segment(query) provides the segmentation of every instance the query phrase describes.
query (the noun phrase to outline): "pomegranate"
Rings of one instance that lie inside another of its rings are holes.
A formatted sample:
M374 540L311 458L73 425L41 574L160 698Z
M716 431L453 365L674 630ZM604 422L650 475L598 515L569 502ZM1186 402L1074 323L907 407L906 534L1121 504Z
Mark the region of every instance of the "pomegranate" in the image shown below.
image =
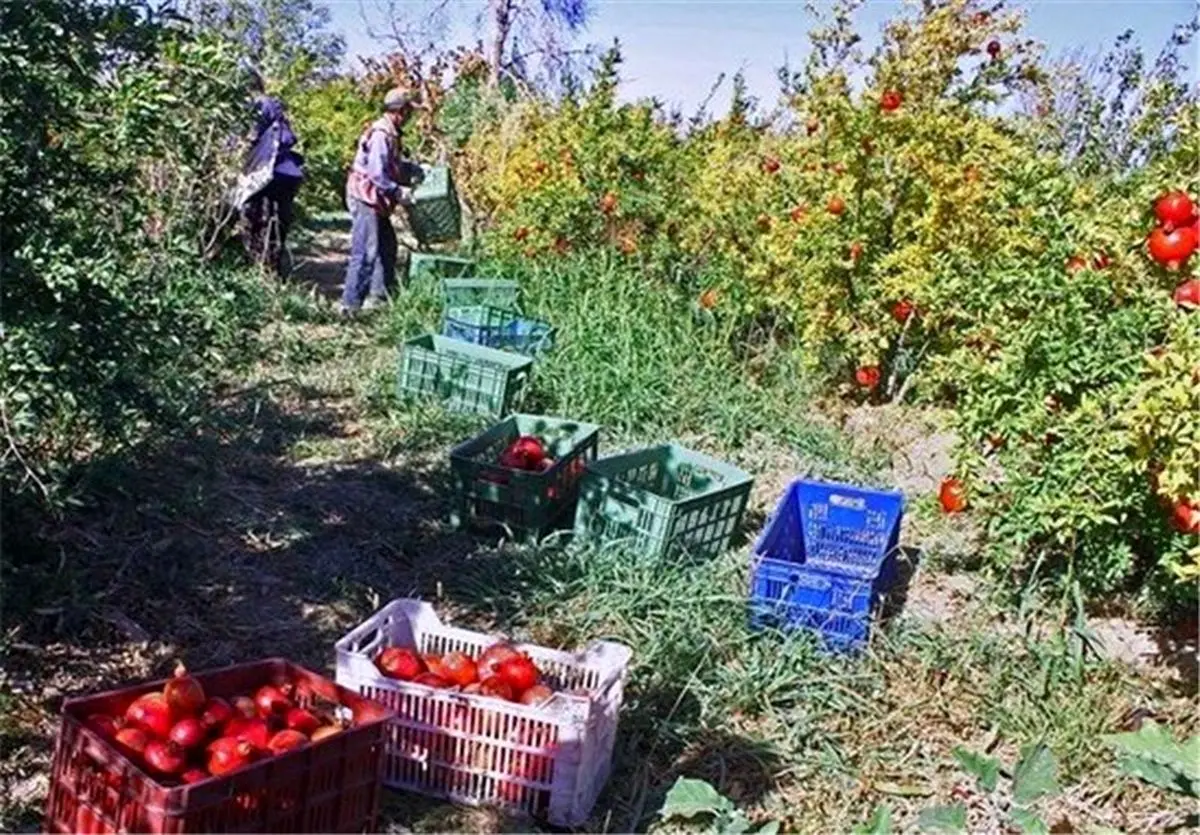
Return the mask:
M233 699L232 706L235 715L249 719L258 717L258 709L254 700L245 696L238 696Z
M304 734L312 734L320 725L320 721L316 716L306 709L298 707L293 707L286 713L285 722L287 728L298 731Z
M1160 196L1156 201L1154 207L1154 213L1158 221L1167 233L1178 227L1186 225L1195 217L1195 205L1189 196L1183 191L1173 191Z
M845 203L840 196L832 196L828 202L826 207L828 212L833 215L838 216L842 215L845 211L846 207Z
M217 740L208 747L208 772L213 776L220 776L249 765L253 760L255 752L254 746L245 741L226 736Z
M388 647L381 652L376 660L376 664L384 675L390 678L402 680L411 680L425 671L426 667L419 654L413 649L397 647Z
M519 702L525 705L540 705L553 697L553 691L544 685L539 684L532 687L522 693Z
M780 160L776 157L772 156L768 156L761 162L761 168L764 173L773 174L779 171L781 167Z
M454 686L449 680L432 672L426 672L414 679L413 683L421 684L427 686L437 689L447 689Z
M858 385L869 390L874 390L879 384L881 380L881 372L878 366L865 366L856 370L855 375L855 380Z
M171 709L163 693L155 692L143 695L133 702L126 711L125 719L131 724L141 728L152 736L165 739L174 725Z
M852 262L857 262L862 255L864 248L862 244L858 242L854 242L849 248L849 257Z
M1068 259L1066 266L1067 273L1074 273L1086 268L1087 264L1085 259L1079 255L1075 255Z
M125 727L118 730L114 736L115 741L126 753L141 754L145 749L150 739L144 731L137 727Z
M462 686L466 686L478 680L477 664L462 652L453 652L443 656L442 665L446 676L452 683Z
M151 771L164 775L175 775L181 773L187 765L184 750L174 742L170 741L163 742L156 740L151 740L146 745L143 755L144 760Z
M178 716L185 716L194 714L202 710L206 702L206 697L202 687L198 680L189 675L184 665L180 662L175 669L173 678L168 681L163 690L163 694L173 713Z
M1172 527L1180 533L1190 535L1200 535L1200 502L1196 502L1186 497L1180 497L1172 504L1170 522Z
M530 234L528 227L523 226L517 228L514 232L514 239L518 242L524 241Z
M902 100L902 94L896 90L887 90L882 95L880 101L880 108L885 112L892 112L896 110L901 106Z
M707 310L711 310L716 307L718 300L717 290L710 288L701 293L698 303L701 308Z
M203 743L207 735L207 728L199 719L188 717L177 722L172 728L168 736L170 740L183 749L189 749L197 747Z
M235 717L225 727L225 737L238 739L248 742L256 748L261 749L266 747L270 738L270 730L265 720L259 718L249 719L242 717Z
M259 715L265 718L274 715L283 715L291 706L289 700L277 686L271 685L263 685L256 693L254 699Z
M510 684L515 692L523 692L537 684L541 674L531 659L524 655L518 655L506 659L498 664L496 668L496 676Z
M1100 252L1094 257L1092 267L1097 270L1102 270L1110 266L1111 262L1109 255L1105 252Z
M300 731L288 728L281 730L272 736L268 743L267 748L274 754L280 754L303 747L309 743L309 737Z
M203 769L194 767L186 770L180 775L181 781L185 784L194 784L209 779L210 775Z
M795 223L799 223L804 220L807 215L807 207L803 205L799 205L792 208L789 214L790 219Z
M915 313L915 307L912 302L906 299L901 299L893 304L891 312L892 317L898 322L902 324L906 322Z
M944 512L949 513L957 513L963 511L967 506L967 499L964 484L956 477L946 477L941 483L939 490L939 501Z
M613 191L607 191L600 200L600 209L602 213L608 215L613 213L616 209L618 205L618 197Z
M116 720L112 717L105 714L93 714L87 718L87 723L91 728L107 738L111 738L116 735L118 728Z
M1200 279L1193 277L1178 285L1175 289L1173 295L1174 302L1180 307L1187 310L1191 310L1200 309Z
M513 687L509 682L497 676L493 676L484 680L480 684L480 692L483 696L512 701L514 697Z
M495 675L499 664L508 659L520 657L520 653L510 645L503 643L499 643L490 647L481 654L477 663L479 675L481 679L489 678Z
M234 716L234 709L225 699L218 697L210 697L200 715L200 722L209 730L222 726Z
M1173 271L1178 269L1190 257L1197 247L1197 230L1190 226L1183 226L1168 232L1161 228L1154 228L1147 241L1148 250L1153 259Z

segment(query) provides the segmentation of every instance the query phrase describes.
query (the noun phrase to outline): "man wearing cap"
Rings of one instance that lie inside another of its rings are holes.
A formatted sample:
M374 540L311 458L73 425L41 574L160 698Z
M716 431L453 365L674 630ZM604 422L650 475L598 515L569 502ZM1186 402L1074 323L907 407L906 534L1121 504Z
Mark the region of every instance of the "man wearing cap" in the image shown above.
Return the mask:
M397 255L397 240L389 216L397 205L408 205L410 199L402 190L420 181L418 166L402 164L400 156L400 134L418 102L413 94L399 88L392 88L384 97L384 115L369 125L359 139L346 187L346 202L352 218L351 248L341 305L343 315L378 306L386 301L388 288L394 279Z

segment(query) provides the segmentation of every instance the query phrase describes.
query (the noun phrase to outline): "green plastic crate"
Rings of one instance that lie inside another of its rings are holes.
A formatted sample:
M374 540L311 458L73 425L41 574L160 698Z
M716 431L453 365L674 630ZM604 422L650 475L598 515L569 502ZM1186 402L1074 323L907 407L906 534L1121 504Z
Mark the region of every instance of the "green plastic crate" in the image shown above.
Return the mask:
M456 504L452 521L455 526L501 524L529 538L539 538L561 521L569 520L587 464L597 457L599 426L557 417L515 414L494 425L479 435L451 449L450 458L456 493ZM545 472L531 472L506 468L497 463L501 452L520 435L533 435L541 439L555 463Z
M461 232L461 211L449 167L440 166L423 166L424 180L412 190L412 205L408 213L413 233L418 240L424 243L432 243L457 240Z
M457 256L435 253L412 252L409 257L408 276L411 283L429 277L440 279L449 277L453 278L468 277L473 274L475 267L474 259L462 256Z
M476 413L498 418L509 413L521 395L532 370L533 360L528 357L443 337L435 334L426 334L406 341L401 349L398 380L398 391L401 397L437 397L451 410Z
M443 313L441 332L443 336L536 357L553 349L557 330L548 323L540 320L522 317L515 311L489 306L458 308L446 308Z
M444 309L488 306L517 311L519 310L520 287L516 281L487 278L444 278L441 283L442 298Z
M698 557L712 557L727 549L744 513L754 478L733 466L675 444L664 444L602 458L588 465L581 487L574 529L576 541L602 543L618 542L647 556L664 557L685 554Z

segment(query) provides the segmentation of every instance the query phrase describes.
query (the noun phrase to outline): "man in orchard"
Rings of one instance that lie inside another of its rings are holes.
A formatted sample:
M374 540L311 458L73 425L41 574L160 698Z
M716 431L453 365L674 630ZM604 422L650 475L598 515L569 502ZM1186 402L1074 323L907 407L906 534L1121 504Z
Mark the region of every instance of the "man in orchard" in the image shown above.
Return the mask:
M341 305L342 315L352 315L360 310L376 307L385 302L394 278L397 258L397 238L389 216L398 205L409 206L411 199L406 189L420 182L420 167L401 161L400 133L418 104L415 94L394 87L384 96L384 115L369 125L358 141L346 188L346 202L352 218L351 247Z

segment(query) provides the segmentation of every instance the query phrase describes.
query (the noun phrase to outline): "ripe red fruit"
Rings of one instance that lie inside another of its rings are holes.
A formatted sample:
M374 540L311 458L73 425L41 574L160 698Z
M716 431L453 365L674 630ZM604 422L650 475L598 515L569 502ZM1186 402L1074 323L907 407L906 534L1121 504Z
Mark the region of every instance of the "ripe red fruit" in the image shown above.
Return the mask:
M454 684L464 687L478 681L478 673L476 663L464 653L458 652L450 652L442 658L442 665L446 678Z
M912 302L906 299L901 299L893 304L891 312L892 317L898 322L904 324L915 311L915 307Z
M192 767L186 770L180 775L181 781L185 784L194 784L209 779L210 775L204 769Z
M145 762L151 771L164 775L176 775L183 771L186 765L186 758L183 749L172 741L163 742L156 740L151 740L146 744L143 756Z
M1186 310L1191 310L1200 309L1200 279L1193 277L1179 284L1174 291L1173 296L1174 302L1180 307Z
M497 667L496 675L511 685L514 691L522 692L536 685L540 678L540 672L531 659L524 655L519 655L502 661Z
M1094 257L1092 267L1097 270L1102 270L1110 266L1111 260L1108 254L1104 252L1100 252Z
M1194 502L1186 497L1180 497L1172 504L1170 523L1173 528L1180 533L1191 535L1200 534L1200 503Z
M143 695L133 702L126 711L125 719L131 724L142 729L154 737L165 739L174 725L171 709L163 693L155 692Z
M231 738L244 741L256 748L261 749L266 747L271 736L269 728L265 720L261 718L250 719L242 717L235 717L224 728L225 738Z
M167 702L174 714L178 716L187 716L198 712L203 709L206 702L205 694L200 682L187 673L185 666L181 663L175 667L174 677L166 683L163 693Z
M255 752L254 746L248 742L227 736L214 741L208 748L209 757L207 766L209 773L213 776L220 776L244 767L252 762Z
M764 158L761 164L761 169L766 173L773 174L779 171L781 166L780 160L773 156L769 156Z
M273 754L280 754L303 747L309 743L309 737L300 731L288 728L281 730L270 738L267 747Z
M855 375L855 380L860 386L869 390L873 390L879 385L881 378L881 370L876 366L865 366L856 370Z
M254 700L260 716L265 718L274 715L282 715L291 707L291 703L279 688L273 685L264 685L256 692Z
M827 210L831 215L839 216L843 214L846 208L845 203L842 198L838 196L834 196L827 202Z
M220 727L230 720L234 714L234 709L225 699L218 697L210 697L200 715L200 722L208 729Z
M1172 271L1178 269L1192 254L1196 249L1198 244L1196 227L1183 226L1168 232L1160 227L1153 230L1148 238L1147 245L1152 258Z
M125 727L118 730L114 736L115 742L128 753L141 754L150 740L149 736L139 727Z
M711 310L716 307L718 300L718 296L715 289L709 288L702 292L698 302L700 307L706 310Z
M1195 217L1195 205L1189 196L1183 191L1173 191L1160 196L1156 201L1154 208L1154 214L1165 231L1169 232L1178 227L1186 225Z
M258 709L253 699L245 696L234 697L232 705L234 714L246 718L256 718L258 715Z
M298 731L307 735L312 734L320 725L320 721L316 716L306 709L298 707L293 707L287 713L285 719L285 724L287 728Z
M511 702L514 698L513 687L509 682L497 676L492 676L480 682L480 694L484 696L503 699Z
M850 260L856 262L862 255L864 248L862 244L858 242L854 242L849 248L849 254Z
M613 191L607 191L602 197L599 204L601 212L607 215L612 213L617 208L618 202L618 197Z
M896 110L901 106L902 100L902 94L896 90L887 90L882 95L880 101L880 108L885 112L892 112Z
M798 205L791 210L789 215L791 220L796 223L800 222L807 216L807 207L803 205Z
M986 48L989 55L992 59L997 59L1001 53L1002 47L998 40L993 40L988 43Z
M544 685L535 685L522 693L519 702L525 705L539 705L550 699L553 695L553 691Z
M447 679L432 672L428 672L422 674L413 680L413 683L421 684L432 687L436 689L445 689L452 686L451 682Z
M967 499L964 485L959 479L952 477L946 477L941 483L939 490L939 500L944 513L957 513L963 511L967 506Z
M481 654L477 662L478 672L481 679L486 679L496 675L500 664L510 659L521 657L520 653L508 644L499 643L490 647Z
M1068 259L1066 266L1067 273L1074 273L1086 268L1087 264L1085 259L1079 255L1075 255Z
M197 747L203 743L207 735L207 729L201 721L193 717L188 717L179 721L172 727L168 736L170 741L185 749Z
M560 235L555 238L553 246L555 253L561 256L567 255L570 251L570 241L565 237Z
M412 680L425 671L426 667L419 654L413 649L398 647L388 647L383 650L376 659L376 665L384 675L390 678L401 680Z

